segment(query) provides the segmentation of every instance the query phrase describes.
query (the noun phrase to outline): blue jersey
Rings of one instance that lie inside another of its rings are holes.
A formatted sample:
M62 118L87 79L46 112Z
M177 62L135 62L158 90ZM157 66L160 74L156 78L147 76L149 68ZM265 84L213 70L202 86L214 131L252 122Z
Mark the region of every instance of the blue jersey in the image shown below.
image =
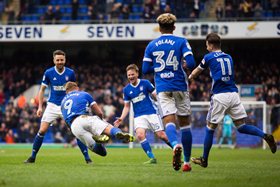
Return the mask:
M143 61L152 63L154 68L155 76L155 82L157 93L165 91L185 91L188 89L187 82L187 78L186 74L183 69L182 64L182 60L188 55L192 55L192 51L190 46L188 42L185 38L175 36L171 34L165 34L150 42L146 48Z
M61 103L61 108L62 114L64 119L68 125L71 125L72 120L76 117L80 115L88 115L90 110L90 106L92 106L95 102L92 96L86 92L82 91L75 91L68 93L63 99Z
M75 82L76 80L74 71L72 69L68 68L65 67L63 72L61 73L58 72L55 67L53 67L46 70L43 77L42 84L46 86L50 86L50 93L48 101L57 105L60 106L62 100L66 93L65 90L64 85L69 81Z
M150 94L151 93L154 91L154 87L150 82L150 81L142 79L138 79L139 83L135 86L131 84L129 84L123 89L124 97L124 101L127 102L132 102L133 105L134 117L138 117L142 115L156 114L156 109L153 104Z
M238 92L238 90L235 84L234 77L234 66L233 61L231 56L225 53L220 51L221 52L211 52L205 55L201 63L200 64L200 68L204 69L209 67L210 71L210 75L212 78L212 88L211 92L214 94L230 92Z

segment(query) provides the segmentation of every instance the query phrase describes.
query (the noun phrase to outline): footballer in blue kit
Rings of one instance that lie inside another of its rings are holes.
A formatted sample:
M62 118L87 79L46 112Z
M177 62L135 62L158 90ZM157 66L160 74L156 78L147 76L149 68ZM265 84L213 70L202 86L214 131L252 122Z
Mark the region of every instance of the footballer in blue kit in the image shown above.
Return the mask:
M134 137L127 133L122 132L119 128L117 128L103 120L103 113L101 109L90 94L83 91L79 91L78 85L74 82L68 82L65 86L66 92L67 94L62 101L61 105L61 109L63 117L68 125L71 129L72 133L92 151L101 156L106 156L107 154L104 144L109 140L109 136L113 136L125 142L130 142L134 141ZM98 142L92 137L102 137L102 142ZM94 112L94 115L90 114Z
M69 68L65 67L66 59L66 54L61 50L57 50L53 52L53 61L55 66L50 68L45 71L39 92L39 104L37 112L37 116L40 117L42 116L40 128L34 140L32 152L31 156L26 160L25 159L24 163L34 163L37 155L43 142L44 136L52 122L62 117L60 106L62 100L65 95L65 90L64 85L69 81L76 81L75 74L73 70ZM78 145L81 151L84 156L86 163L90 163L92 162L88 154L87 148L81 141L77 140ZM43 104L44 92L47 87L49 87L50 92L46 108L42 117Z
M124 119L130 111L130 103L132 103L134 115L134 129L136 133L136 137L141 144L142 148L149 158L149 160L143 163L148 164L156 164L157 161L153 153L150 145L146 137L146 130L150 129L161 139L168 145L171 146L166 135L160 118L158 114L158 111L152 100L151 96L156 98L155 88L149 80L143 79L139 79L139 69L136 64L131 64L126 67L127 77L130 83L125 86L123 90L124 100L125 104L121 115L114 123L115 126L119 126Z
M214 132L218 125L222 122L225 115L228 114L232 119L234 124L239 132L252 135L261 137L266 141L270 148L272 153L275 153L277 149L277 146L273 136L269 134L266 134L258 128L254 126L245 124L245 120L247 116L245 109L241 102L238 94L238 90L235 84L234 77L234 64L232 59L230 55L225 53L221 51L221 41L220 36L214 33L209 33L206 38L206 46L209 53L205 55L201 62L199 66L193 70L189 77L189 81L195 78L205 69L208 68L210 69L210 75L212 78L212 83L210 107L207 116L207 120L206 133L204 141L204 147L203 156L196 158L192 156L191 161L203 167L208 167L208 159L209 155L213 142L213 138Z
M191 69L195 67L195 62L190 44L187 39L173 35L175 28L176 17L173 14L165 13L160 15L157 19L160 31L162 35L158 38L150 42L146 48L143 60L142 71L145 74L150 73L154 73L155 85L161 111L163 115L163 122L166 128L165 130L169 140L173 148L173 159L172 163L173 167L177 172L181 167L181 159L182 147L179 143L177 138L176 123L178 118L178 125L180 126L181 136L181 142L183 146L184 158L184 164L182 170L185 172L191 171L190 159L192 144L192 137L190 121L191 108L190 103L187 80L187 76L183 68L184 62L185 60L187 68Z

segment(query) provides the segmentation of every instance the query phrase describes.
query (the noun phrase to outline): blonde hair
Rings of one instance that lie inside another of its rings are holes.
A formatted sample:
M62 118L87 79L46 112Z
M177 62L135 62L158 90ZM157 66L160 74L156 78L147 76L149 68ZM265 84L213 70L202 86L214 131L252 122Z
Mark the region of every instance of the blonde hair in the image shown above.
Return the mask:
M132 70L136 70L134 71L139 72L139 69L137 65L135 64L131 64L127 66L126 71Z
M160 15L159 15L157 19L156 18L157 23L161 26L160 27L168 29L168 28L170 29L172 28L173 30L174 24L177 20L176 16L170 13L165 13Z
M78 86L76 82L72 82L70 81L66 83L64 87L65 87L66 93L67 93L74 90L74 89L78 88Z

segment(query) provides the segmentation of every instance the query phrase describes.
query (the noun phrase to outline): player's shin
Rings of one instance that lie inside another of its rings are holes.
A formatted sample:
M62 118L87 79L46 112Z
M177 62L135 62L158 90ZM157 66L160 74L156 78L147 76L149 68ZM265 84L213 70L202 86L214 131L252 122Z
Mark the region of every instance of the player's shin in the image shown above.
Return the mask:
M84 144L78 139L77 138L77 143L81 151L84 156L85 160L90 160L90 158L88 152L87 146Z
M36 156L43 142L44 136L44 134L43 133L39 133L39 131L34 140L33 146L32 153L31 157L34 158L36 158Z
M153 155L151 147L148 141L146 140L148 139L145 139L140 142L142 147L144 151L147 155L149 158L155 158L154 153Z
M173 123L167 123L166 126L166 134L170 143L172 146L173 149L178 143L177 136L176 125Z
M206 133L204 141L204 146L203 157L207 162L209 154L209 153L213 143L213 139L214 131L216 130L209 128L207 125L206 129Z
M258 136L262 138L263 138L265 134L258 128L254 126L250 125L242 124L243 125L239 125L237 128L237 130L241 133L252 135Z
M190 126L185 126L187 127L182 127L180 128L181 134L181 141L183 146L184 158L184 162L187 163L190 161L191 152L192 146L192 135L191 131Z

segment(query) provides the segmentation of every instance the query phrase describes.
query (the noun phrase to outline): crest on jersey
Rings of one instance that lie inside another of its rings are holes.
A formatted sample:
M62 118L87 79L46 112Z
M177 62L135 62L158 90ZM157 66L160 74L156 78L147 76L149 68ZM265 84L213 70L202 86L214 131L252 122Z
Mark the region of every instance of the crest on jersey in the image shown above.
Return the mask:
M133 92L134 91L130 91L129 94L132 94Z
M143 91L143 86L140 86L140 91Z
M69 77L67 76L65 76L65 80L68 81L69 79Z

